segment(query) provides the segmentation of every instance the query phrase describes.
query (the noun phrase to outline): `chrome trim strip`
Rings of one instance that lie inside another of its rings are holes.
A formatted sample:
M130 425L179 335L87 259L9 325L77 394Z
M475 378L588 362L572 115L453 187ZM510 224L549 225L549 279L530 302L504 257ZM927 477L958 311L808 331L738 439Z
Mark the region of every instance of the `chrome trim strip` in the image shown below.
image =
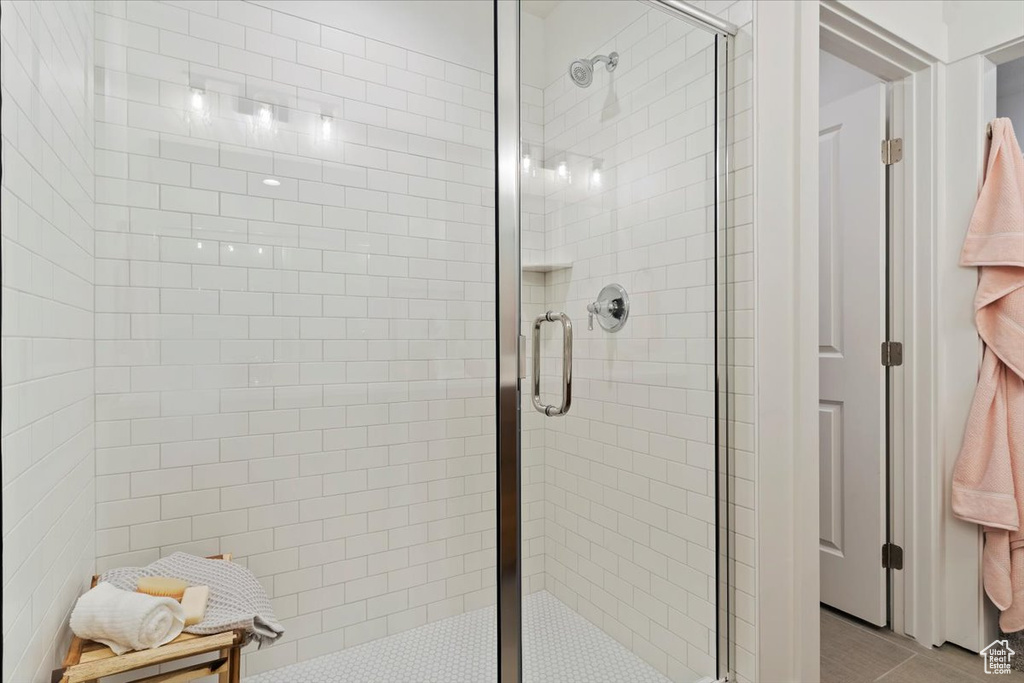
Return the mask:
M497 551L498 683L520 683L522 676L521 554L520 411L519 345L520 327L520 191L519 187L520 137L519 0L494 0L495 39L496 189L496 330L497 374Z
M720 34L735 36L738 29L734 24L715 15L681 0L639 0L647 4L653 6L704 28Z
M730 322L731 309L730 303L734 294L734 285L730 279L732 233L728 222L729 194L729 78L731 37L720 34L715 36L715 115L714 122L716 142L715 161L715 208L714 212L715 248L714 264L716 301L715 308L716 438L716 575L717 591L716 602L717 676L725 681L733 677L735 662L733 626L734 542L731 497L731 434L734 427L731 411Z

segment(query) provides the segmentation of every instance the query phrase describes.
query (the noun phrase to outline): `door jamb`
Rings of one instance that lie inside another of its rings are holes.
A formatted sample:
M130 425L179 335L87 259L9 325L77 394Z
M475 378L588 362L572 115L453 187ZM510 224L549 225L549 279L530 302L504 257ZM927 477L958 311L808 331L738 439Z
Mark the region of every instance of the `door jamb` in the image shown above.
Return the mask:
M904 138L904 160L890 167L888 212L890 223L888 259L890 269L889 304L890 339L904 343L904 365L889 369L889 533L891 542L904 548L904 570L889 570L891 629L930 645L935 643L933 603L927 596L939 590L936 568L941 566L936 534L941 517L932 503L941 492L942 472L933 458L935 337L932 323L934 224L937 179L932 160L938 146L935 122L937 61L835 2L824 0L819 7L820 48L872 73L891 85L888 138ZM921 482L933 482L937 485L921 487Z
M903 365L893 384L905 409L898 438L905 453L900 492L910 491L914 501L903 500L904 508L916 510L912 520L904 520L894 539L906 549L900 600L905 606L901 629L927 645L935 644L941 615L943 474L934 454L938 449L937 424L936 226L943 217L939 197L942 112L938 106L944 65L833 0L816 3L772 3L772 12L754 10L754 127L772 134L755 136L755 246L757 541L756 646L755 679L816 681L820 675L818 487L817 253L817 157L819 32L836 53L890 80L903 80L906 118L904 158L904 239L902 258L907 265L897 285L906 323L898 333L907 346Z

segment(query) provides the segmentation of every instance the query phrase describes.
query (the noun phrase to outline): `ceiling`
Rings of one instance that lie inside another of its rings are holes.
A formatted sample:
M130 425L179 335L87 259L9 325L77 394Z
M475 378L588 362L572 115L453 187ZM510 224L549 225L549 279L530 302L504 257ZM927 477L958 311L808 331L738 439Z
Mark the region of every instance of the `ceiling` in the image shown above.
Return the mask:
M522 0L522 8L524 12L538 17L542 19L546 18L560 2L562 0Z

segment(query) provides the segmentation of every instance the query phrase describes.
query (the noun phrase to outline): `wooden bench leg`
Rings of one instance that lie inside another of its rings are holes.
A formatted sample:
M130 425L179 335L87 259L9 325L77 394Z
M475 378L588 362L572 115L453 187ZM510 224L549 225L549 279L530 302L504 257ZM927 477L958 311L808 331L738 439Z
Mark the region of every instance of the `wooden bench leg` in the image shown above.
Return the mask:
M236 647L226 648L220 652L221 657L227 658L228 663L225 671L219 674L219 683L240 683L240 660L241 646L234 646Z
M231 648L230 669L230 674L229 683L240 683L241 656L241 646L236 646Z
M218 675L218 683L230 683L230 678L232 666L231 652L233 652L235 648L225 648L220 651L220 656L223 658L227 658L228 662L226 669Z

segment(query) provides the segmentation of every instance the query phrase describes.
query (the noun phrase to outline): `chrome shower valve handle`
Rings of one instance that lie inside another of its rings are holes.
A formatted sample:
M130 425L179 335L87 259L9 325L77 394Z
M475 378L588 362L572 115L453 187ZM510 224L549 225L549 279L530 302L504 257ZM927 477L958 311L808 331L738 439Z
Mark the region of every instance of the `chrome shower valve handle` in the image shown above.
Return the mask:
M595 314L602 318L606 318L610 317L615 318L621 317L620 313L623 308L621 300L616 299L614 300L603 300L594 302L587 305L588 317L588 329L593 331L593 323Z
M614 333L623 327L628 316L629 306L629 298L623 287L618 284L611 284L603 287L596 302L587 305L588 317L588 329L593 331L593 323L595 314L602 329Z

